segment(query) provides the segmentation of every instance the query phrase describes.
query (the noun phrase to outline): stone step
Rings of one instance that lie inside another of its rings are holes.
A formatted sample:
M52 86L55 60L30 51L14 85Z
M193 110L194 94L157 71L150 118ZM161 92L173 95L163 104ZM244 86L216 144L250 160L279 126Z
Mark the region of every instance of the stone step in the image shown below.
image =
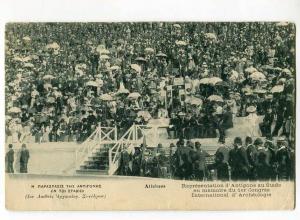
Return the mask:
M83 170L79 169L81 170L76 170L76 174L82 174L97 175L108 175L108 170L92 169L85 169Z
M99 161L95 160L97 161L90 160L86 160L88 161L84 161L84 165L95 164L108 164L108 160L105 161L105 160L100 161L102 160Z
M104 170L108 169L108 165L81 165L80 168L80 170L95 169Z
M99 160L97 161L103 160L107 160L108 162L108 156L90 156L89 155L88 160L92 161L90 160Z

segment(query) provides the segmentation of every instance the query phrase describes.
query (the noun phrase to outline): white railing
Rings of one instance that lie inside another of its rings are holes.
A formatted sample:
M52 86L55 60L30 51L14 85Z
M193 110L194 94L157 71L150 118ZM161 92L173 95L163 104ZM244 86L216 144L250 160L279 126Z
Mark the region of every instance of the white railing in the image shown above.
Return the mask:
M151 135L150 137L156 140L158 140L158 127L154 127L152 126L150 127L146 125L134 125L136 124L132 125L113 147L109 149L109 175L113 175L115 173L119 166L119 161L121 152L128 149L130 147L131 147L132 151L134 147L138 146L143 143L144 139L144 136L148 136L145 131L148 130L148 131L152 131L153 136Z
M95 149L99 149L103 143L108 142L115 143L117 140L117 128L115 127L102 127L100 124L95 130L79 147L76 151L75 154L75 158L76 170L80 169L80 166L83 165L86 160L88 160L88 157L91 156Z

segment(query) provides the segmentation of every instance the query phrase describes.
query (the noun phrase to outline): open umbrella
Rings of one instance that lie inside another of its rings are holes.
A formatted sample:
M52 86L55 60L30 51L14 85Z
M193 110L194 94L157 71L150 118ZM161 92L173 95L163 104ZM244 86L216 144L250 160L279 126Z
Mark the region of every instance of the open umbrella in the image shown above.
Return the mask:
M141 95L137 92L132 92L134 93L130 93L128 96L129 99L138 99Z
M104 54L110 54L110 51L106 49L100 49L99 52L101 55Z
M181 40L179 41L175 41L175 44L181 46L186 46L187 44L187 42Z
M271 93L279 93L283 92L284 88L284 86L282 85L276 85L271 89Z
M210 101L223 102L223 98L220 96L216 95L212 95L208 97L209 102Z
M86 84L86 86L98 87L98 86L97 82L93 81L88 81Z
M155 56L158 57L167 57L167 55L161 52L160 52Z
M199 84L209 84L209 78L202 78L199 82Z
M119 70L121 68L119 66L115 65L109 68L112 70Z
M131 68L137 71L137 72L141 72L141 67L137 64L131 64Z
M145 52L152 53L154 53L154 49L152 48L148 48L150 47L146 48L145 47Z
M107 55L105 54L103 55L101 55L100 58L102 60L106 60L111 58Z
M178 24L174 24L173 26L177 28L181 28L182 27Z
M48 80L48 79L52 79L56 78L52 75L48 74L44 76L43 79Z
M60 49L60 45L59 47L58 43L54 42L53 43L46 45L46 49L51 49L56 50Z
M146 61L147 60L142 57L137 57L135 60L135 61L146 62Z
M185 102L188 103L190 103L192 105L197 105L198 106L203 104L203 102L200 98L194 97L188 97Z
M24 63L24 67L31 68L33 68L35 66L31 63Z
M199 84L207 84L216 85L214 84L224 81L218 77L212 77L208 78L202 78L199 82Z
M212 77L210 78L209 79L209 83L213 85L216 85L214 84L224 81L218 77Z
M100 97L101 100L106 101L112 101L113 99L113 97L111 95L107 94L102 94Z
M13 107L9 109L8 112L11 113L21 113L21 109L17 107Z
M254 72L257 72L257 69L253 67L249 67L245 69L246 74L247 73L251 73L250 74Z
M205 33L205 35L204 36L208 39L213 40L217 40L217 38L216 34L212 33Z
M26 36L22 38L25 42L30 42L31 40L32 39L28 36Z
M253 80L260 81L265 80L266 77L265 76L263 73L256 71L257 72L253 72L250 76L251 79Z

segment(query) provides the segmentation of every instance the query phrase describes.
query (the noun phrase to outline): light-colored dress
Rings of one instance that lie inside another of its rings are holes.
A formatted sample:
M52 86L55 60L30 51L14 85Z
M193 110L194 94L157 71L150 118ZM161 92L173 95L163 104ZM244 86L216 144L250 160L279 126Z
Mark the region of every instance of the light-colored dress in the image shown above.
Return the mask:
M259 125L261 121L261 118L256 115L258 114L254 113L250 113L247 117L246 115L246 120L247 124L245 125L247 128L247 135L251 137L261 137L261 133Z

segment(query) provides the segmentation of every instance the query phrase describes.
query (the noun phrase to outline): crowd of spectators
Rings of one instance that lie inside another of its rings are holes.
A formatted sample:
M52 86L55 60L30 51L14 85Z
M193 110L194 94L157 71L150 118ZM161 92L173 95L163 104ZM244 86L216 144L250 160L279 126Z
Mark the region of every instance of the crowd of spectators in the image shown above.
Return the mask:
M122 152L118 170L117 175L134 176L140 176L156 178L167 178L187 180L196 180L200 181L207 180L214 180L227 181L232 180L249 181L262 180L266 181L275 180L293 180L295 172L295 150L285 138L281 137L274 141L267 139L264 141L260 138L253 139L247 135L244 141L239 137L235 137L233 145L221 145L212 156L204 148L199 141L194 142L189 140L180 139L175 146L172 142L168 148L164 147L160 144L155 148L148 148L143 145L140 147L136 147L134 152L130 153L125 150Z
M5 62L6 135L10 142L26 142L29 137L34 136L36 142L75 141L82 142L91 134L97 125L117 127L120 134L124 133L133 123L146 124L152 119L169 118L168 131L170 138L193 138L216 137L219 132L219 141L224 143L227 129L231 128L235 117L243 117L254 112L263 117L263 122L259 125L262 136L271 136L285 135L288 139L293 134L294 118L295 38L295 25L286 22L272 23L257 22L253 23L169 23L12 23L6 25Z

